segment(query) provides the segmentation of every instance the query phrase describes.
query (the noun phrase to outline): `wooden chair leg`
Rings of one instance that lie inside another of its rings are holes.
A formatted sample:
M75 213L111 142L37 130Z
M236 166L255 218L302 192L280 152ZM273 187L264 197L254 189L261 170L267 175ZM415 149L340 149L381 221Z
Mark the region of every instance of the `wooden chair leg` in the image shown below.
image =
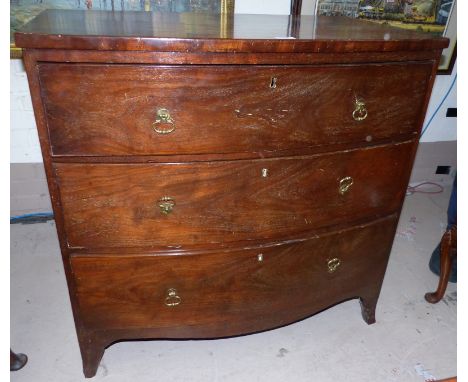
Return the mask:
M24 367L24 366L27 362L28 358L25 354L18 353L14 353L10 348L10 371L15 371L19 370Z
M452 266L453 259L453 255L452 250L455 246L456 234L456 225L455 228L446 231L443 236L441 241L440 260L440 275L438 287L436 291L431 293L425 293L425 299L430 303L436 303L441 300L445 293L449 278Z

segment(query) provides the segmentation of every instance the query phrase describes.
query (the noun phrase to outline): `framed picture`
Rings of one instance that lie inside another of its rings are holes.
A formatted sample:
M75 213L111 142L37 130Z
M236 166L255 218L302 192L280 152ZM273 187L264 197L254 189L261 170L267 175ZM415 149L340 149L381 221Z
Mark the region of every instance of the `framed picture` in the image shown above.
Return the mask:
M14 46L14 33L23 25L29 21L45 9L66 9L89 10L132 11L163 12L208 12L223 15L234 13L234 4L235 0L10 0L10 58L21 58L21 49Z
M445 29L443 35L444 36L450 39L450 43L448 47L443 50L439 68L438 74L451 74L456 59L457 39L457 5L455 0L447 17L448 17Z
M457 38L456 33L456 0L316 0L316 14L328 16L345 16L364 19L372 22L381 23L385 23L395 27L426 32L436 35L450 38L450 44L448 48L444 49L439 68L438 74L450 74L452 70L456 57L456 42Z

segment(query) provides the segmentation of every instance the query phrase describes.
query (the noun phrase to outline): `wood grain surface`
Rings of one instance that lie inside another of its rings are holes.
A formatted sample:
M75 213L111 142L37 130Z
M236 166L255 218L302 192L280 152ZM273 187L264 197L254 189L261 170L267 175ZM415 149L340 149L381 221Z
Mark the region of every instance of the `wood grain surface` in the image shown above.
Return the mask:
M55 164L55 171L59 182L68 246L90 249L120 247L183 248L198 244L211 245L263 239L277 239L299 234L321 227L391 214L398 210L405 192L404 182L413 142L401 144L307 157L262 160L163 164ZM176 201L173 210L168 216L161 213L158 202L165 195ZM344 196L339 193L340 180L349 176L353 178L354 183ZM267 169L268 177L262 177L262 169Z
M222 17L218 14L194 13L120 12L85 10L87 11L46 10L20 29L15 35L16 46L24 48L41 48L95 50L109 51L114 50L142 51L225 52L354 52L421 50L443 49L448 46L449 39L424 33L353 19L348 17L265 15L248 15L240 14Z
M283 67L279 66L165 66L41 64L38 68L53 155L103 156L110 155L147 155L272 152L335 144L374 144L386 139L417 134L418 126L417 122L423 106L423 96L427 88L433 62L361 65ZM356 98L364 101L368 115L363 121L353 119ZM165 123L155 124L158 109L168 109L174 125ZM169 134L159 134L153 128L176 129Z
M171 338L195 338L227 336L267 329L289 323L323 309L336 302L356 297L378 296L387 261L387 248L392 242L396 220L394 216L366 225L355 227L307 240L265 248L191 255L115 256L111 255L89 256L72 256L71 263L76 280L78 300L86 327L90 329L106 329L164 328L165 336ZM165 300L169 288L175 288L181 304L175 306L165 306ZM328 262L337 257L341 263L333 273L328 270ZM260 252L263 256L262 261L257 261Z
M352 54L340 53L278 53L266 52L260 53L238 52L234 54L227 52L168 52L146 51L135 51L130 54L125 51L68 50L52 49L28 49L27 54L38 62L73 63L145 64L158 65L238 65L297 65L328 64L377 63L382 62L389 63L398 62L431 61L437 59L437 52L428 50L416 51L357 52Z
M129 12L60 11L46 11L16 34L17 46L25 48L24 57L74 317L86 377L94 377L105 348L117 340L147 338L209 338L241 334L270 329L296 321L345 300L359 297L364 322L374 324L376 305L442 49L448 45L447 39L346 18L247 15L165 14ZM168 108L177 128L172 134L158 135L153 130L157 108ZM369 115L362 122L352 119L356 96L363 100ZM170 214L162 215L158 203L163 196L172 197L176 204ZM182 303L171 308L164 304L169 288L174 288ZM341 178L352 177L354 184L342 196L338 190ZM342 262L335 272L328 272L327 262L337 257Z

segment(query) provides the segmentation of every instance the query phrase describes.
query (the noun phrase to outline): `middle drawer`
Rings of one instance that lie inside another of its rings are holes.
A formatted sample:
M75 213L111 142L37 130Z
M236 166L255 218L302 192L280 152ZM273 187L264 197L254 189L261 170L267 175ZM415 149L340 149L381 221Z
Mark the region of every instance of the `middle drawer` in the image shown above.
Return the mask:
M411 158L413 141L399 144L311 156L255 160L157 164L82 164L54 163L59 185L67 238L69 247L81 247L90 249L118 247L183 248L191 246L238 242L250 240L281 239L322 227L386 215L398 211L407 179L407 164Z

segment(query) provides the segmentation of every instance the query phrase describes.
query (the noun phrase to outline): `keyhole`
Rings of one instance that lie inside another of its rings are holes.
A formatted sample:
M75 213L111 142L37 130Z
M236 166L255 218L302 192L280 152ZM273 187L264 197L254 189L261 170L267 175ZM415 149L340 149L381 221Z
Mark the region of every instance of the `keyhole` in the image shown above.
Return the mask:
M276 88L277 84L277 79L276 77L272 77L270 83L270 88Z

